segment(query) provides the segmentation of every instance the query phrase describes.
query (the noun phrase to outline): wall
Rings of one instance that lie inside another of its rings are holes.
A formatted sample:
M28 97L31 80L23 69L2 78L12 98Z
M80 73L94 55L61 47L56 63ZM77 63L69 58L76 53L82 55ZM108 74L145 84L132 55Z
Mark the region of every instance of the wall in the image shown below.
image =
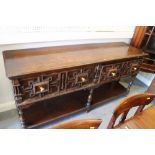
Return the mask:
M4 45L0 45L0 112L12 109L13 108L15 108L14 100L13 96L13 92L11 82L6 76L5 73L4 64L3 60L2 51L6 50L19 49L30 48L41 47L54 46L61 45L74 44L91 43L108 42L123 42L130 43L130 38L111 39L106 38L108 39L93 39L81 40L63 41L55 41L49 42L31 43L20 44Z
M40 42L53 41L72 40L77 40L86 39L84 40L93 39L109 39L114 38L112 39L123 38L132 38L133 33L135 28L134 26L111 26L91 27L65 27L45 27L47 26L35 27L31 26L21 27L22 26L16 27L0 27L0 44L8 44L25 43Z

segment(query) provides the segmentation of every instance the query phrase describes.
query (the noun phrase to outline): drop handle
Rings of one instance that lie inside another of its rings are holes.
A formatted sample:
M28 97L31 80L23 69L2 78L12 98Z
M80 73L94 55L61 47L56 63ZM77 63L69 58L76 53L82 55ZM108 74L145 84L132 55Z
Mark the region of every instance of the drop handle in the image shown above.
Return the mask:
M46 89L44 87L40 86L39 85L40 92L42 92Z
M81 81L84 82L86 81L86 78L82 77L81 76Z
M113 72L111 73L114 78L116 75L116 74L117 73Z
M137 67L136 67L133 68L135 72L137 69Z

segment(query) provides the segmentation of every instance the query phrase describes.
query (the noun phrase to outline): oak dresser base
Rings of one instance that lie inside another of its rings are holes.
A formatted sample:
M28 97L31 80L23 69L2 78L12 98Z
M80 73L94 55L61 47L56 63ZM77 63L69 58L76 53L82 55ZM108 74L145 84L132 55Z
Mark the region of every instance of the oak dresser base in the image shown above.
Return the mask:
M12 81L14 96L20 120L23 128L33 128L46 123L83 111L89 112L90 110L99 105L129 92L130 88L133 83L134 79L138 73L144 57L148 55L142 51L124 43L99 43L97 44L71 45L31 49L27 49L4 51L3 53L5 68L7 77ZM128 77L132 77L130 82L128 88L124 88L119 82L119 80Z

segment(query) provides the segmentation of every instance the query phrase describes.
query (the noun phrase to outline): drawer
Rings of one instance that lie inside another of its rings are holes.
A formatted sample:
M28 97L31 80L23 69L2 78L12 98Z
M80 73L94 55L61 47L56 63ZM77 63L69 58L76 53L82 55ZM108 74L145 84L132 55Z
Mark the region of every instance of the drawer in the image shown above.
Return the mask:
M95 76L95 66L89 66L87 67L80 67L76 69L70 69L66 71L59 72L53 73L43 73L37 76L31 76L23 78L18 78L20 79L13 80L13 86L15 97L15 101L16 99L17 103L20 103L28 99L35 98L35 97L40 98L44 97L44 96L52 94L51 95L53 96L65 93L68 91L75 91L79 89L87 87L92 84Z
M122 63L121 76L122 77L130 76L131 75L135 75L139 72L140 66L142 63L142 59L138 59L130 61L129 61Z
M20 95L20 101L18 101L19 103L28 99L36 97L42 97L49 94L54 94L59 93L59 91L60 87L59 87L61 79L60 73L49 73L47 74L41 74L37 76L31 76L23 78L18 78L20 79L13 80L13 84L14 92L16 98L15 98L17 101Z
M121 69L122 65L121 63L115 63L117 64L103 65L101 67L101 71L99 81L99 82L103 83L101 82L107 82L119 79L121 74L119 73L121 73Z
M138 73L141 65L142 63L142 59L138 59L140 60L135 60L131 62L130 73L132 75L134 75Z
M93 84L93 81L95 77L95 66L90 66L92 67L86 67L73 70L67 72L66 88L67 90L79 88L89 86L87 85Z

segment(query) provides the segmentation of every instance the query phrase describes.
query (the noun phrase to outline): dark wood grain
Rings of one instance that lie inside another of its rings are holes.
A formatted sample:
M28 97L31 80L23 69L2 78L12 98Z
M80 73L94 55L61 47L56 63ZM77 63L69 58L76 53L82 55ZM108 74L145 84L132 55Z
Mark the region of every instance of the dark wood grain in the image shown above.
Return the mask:
M145 105L147 105L152 102L152 101L155 97L155 95L154 94L144 93L143 94L139 94L128 97L119 104L115 109L113 113L113 115L111 119L107 128L114 128L115 123L118 117L122 114L122 116L119 124L123 123L125 120L128 113L130 109L134 107L138 107L138 108L135 114L136 115L142 111Z
M58 47L43 48L31 49L20 50L10 51L4 51L3 54L5 61L5 65L6 73L9 78L26 75L34 73L40 73L42 72L55 70L67 68L74 67L102 62L104 61L104 62L116 60L120 60L126 58L141 57L145 55L142 51L128 45L124 43L109 43L105 44L101 43L103 44L96 44L78 45L74 45Z
M100 125L102 122L102 120L100 119L86 119L82 120L76 120L60 124L51 128L52 129L97 129Z
M155 106L151 106L153 107L150 107L136 115L131 118L127 120L122 124L115 127L115 129L155 129Z

